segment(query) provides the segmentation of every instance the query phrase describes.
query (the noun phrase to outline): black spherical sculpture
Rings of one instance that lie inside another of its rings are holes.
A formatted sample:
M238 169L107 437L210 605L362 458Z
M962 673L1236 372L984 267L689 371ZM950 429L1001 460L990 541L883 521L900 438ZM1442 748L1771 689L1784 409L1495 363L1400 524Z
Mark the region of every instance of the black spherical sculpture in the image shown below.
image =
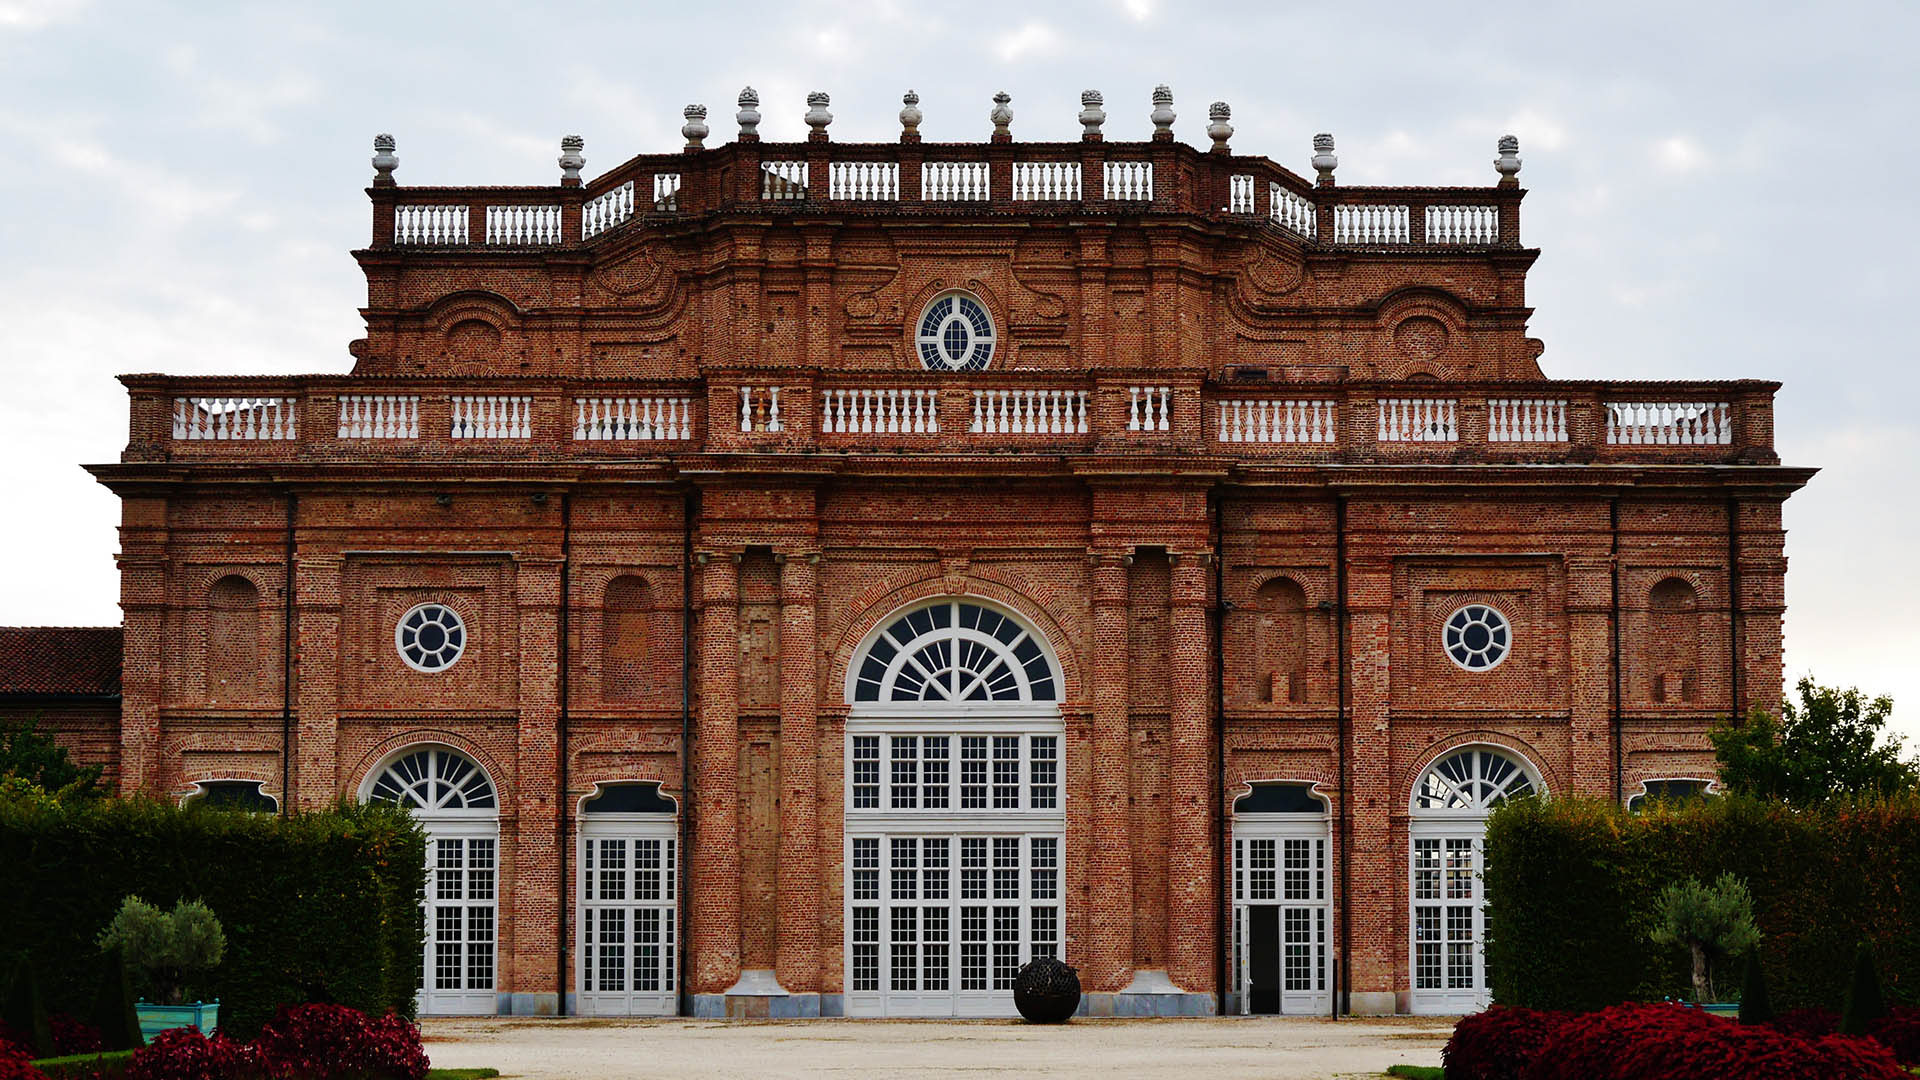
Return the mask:
M1038 957L1021 967L1016 974L1013 987L1015 1004L1021 1016L1031 1023L1064 1023L1076 1012L1081 998L1081 989L1076 969L1053 957Z

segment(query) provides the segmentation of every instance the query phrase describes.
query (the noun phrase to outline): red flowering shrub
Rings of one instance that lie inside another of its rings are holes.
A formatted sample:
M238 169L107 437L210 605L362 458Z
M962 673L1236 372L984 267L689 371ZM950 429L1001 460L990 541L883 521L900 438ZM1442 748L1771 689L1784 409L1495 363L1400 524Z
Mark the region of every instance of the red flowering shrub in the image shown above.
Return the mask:
M98 1029L65 1013L51 1015L49 1021L56 1055L61 1056L102 1052L106 1050L105 1040Z
M232 1040L217 1032L210 1040L193 1027L162 1031L146 1046L135 1051L126 1073L126 1080L266 1080L266 1073L256 1048L246 1043Z
M45 1075L32 1065L27 1050L10 1041L0 1041L0 1080L46 1080Z
M355 1077L370 1080L423 1080L429 1066L416 1025L392 1013L372 1020L356 1010L338 1005L310 1004L282 1008L261 1031L255 1045L274 1080L329 1080L336 1077Z
M1570 1018L1566 1013L1496 1006L1464 1018L1457 1023L1442 1053L1446 1080L1522 1080L1526 1070L1558 1027Z
M1674 1076L1708 1080L1911 1080L1888 1049L1870 1040L1835 1035L1812 1041L1762 1025L1742 1025L1694 1009L1673 1005L1626 1004L1568 1019L1541 1051L1526 1075L1526 1080L1665 1080Z
M1885 1017L1876 1022L1869 1030L1870 1037L1889 1048L1901 1064L1911 1067L1920 1065L1920 1008L1906 1007L1896 1007Z
M1808 1007L1788 1011L1777 1015L1769 1024L1777 1030L1807 1038L1815 1038L1836 1033L1840 1018L1838 1013L1832 1010L1818 1007Z

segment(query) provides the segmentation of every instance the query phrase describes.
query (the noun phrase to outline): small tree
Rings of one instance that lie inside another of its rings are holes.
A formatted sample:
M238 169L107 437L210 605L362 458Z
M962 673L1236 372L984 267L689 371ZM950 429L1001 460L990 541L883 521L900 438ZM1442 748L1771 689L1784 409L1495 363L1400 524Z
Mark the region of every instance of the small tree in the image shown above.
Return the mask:
M183 1004L190 974L216 967L224 957L225 936L214 912L198 901L181 900L169 914L135 896L128 896L97 942L102 950L121 948L127 963L143 972L157 997L164 1004Z
M1696 1001L1714 1000L1713 965L1716 960L1740 955L1756 944L1761 934L1753 921L1751 896L1744 882L1729 872L1721 875L1710 887L1693 878L1666 886L1655 902L1656 925L1649 936L1658 944L1684 944L1692 951L1692 980Z
M1901 757L1902 739L1882 736L1893 706L1891 697L1866 698L1859 690L1820 686L1805 677L1796 686L1798 702L1784 701L1779 719L1757 707L1743 720L1726 719L1710 733L1724 785L1732 792L1808 805L1838 795L1891 795L1920 787L1920 765Z
M1845 997L1839 1029L1842 1034L1865 1035L1877 1020L1885 1016L1887 1011L1870 945L1864 941L1857 948L1852 978Z
M1751 1024L1769 1023L1776 1017L1771 1004L1762 959L1758 949L1748 951L1740 1004L1739 1019L1742 1023Z
M56 797L77 799L92 798L105 793L97 786L103 767L78 765L70 760L68 750L37 730L37 720L29 719L23 723L13 722L0 723L0 777L15 778Z

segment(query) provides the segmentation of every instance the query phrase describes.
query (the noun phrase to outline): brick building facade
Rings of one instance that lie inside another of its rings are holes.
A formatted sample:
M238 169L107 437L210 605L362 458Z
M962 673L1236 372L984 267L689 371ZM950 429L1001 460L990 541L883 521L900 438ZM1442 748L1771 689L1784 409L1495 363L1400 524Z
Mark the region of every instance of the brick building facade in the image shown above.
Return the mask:
M92 470L122 498L123 683L117 716L62 721L83 754L112 764L121 789L184 796L236 782L285 809L371 796L412 804L435 836L422 1004L430 1011L952 1016L1009 1012L1012 968L1042 952L1077 964L1092 1013L1461 1011L1482 1003L1477 840L1489 806L1524 791L1620 798L1712 780L1711 720L1779 695L1785 498L1810 476L1774 456L1770 382L1553 382L1528 331L1516 144L1503 139L1493 187L1361 188L1337 184L1332 138L1315 139L1314 180L1231 150L1227 109L1214 106L1207 150L1173 141L1171 95L1156 94L1150 140L1106 141L1098 95L1086 97L1079 143L1013 142L1004 99L982 144L922 144L910 94L897 144L833 143L826 96L810 98L806 143L760 142L756 99L743 93L736 140L708 148L704 109L689 108L683 152L640 156L585 182L579 142L565 141L558 187L398 187L392 140L377 141L365 324L351 374L259 378L128 376L132 433L122 461Z

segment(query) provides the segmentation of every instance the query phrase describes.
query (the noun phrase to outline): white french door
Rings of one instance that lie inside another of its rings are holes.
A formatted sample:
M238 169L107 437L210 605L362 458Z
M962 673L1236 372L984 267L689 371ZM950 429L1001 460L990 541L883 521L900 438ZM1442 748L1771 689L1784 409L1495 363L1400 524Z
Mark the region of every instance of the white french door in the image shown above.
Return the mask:
M1331 1008L1331 948L1332 917L1329 881L1329 837L1326 817L1289 815L1277 821L1235 817L1233 875L1234 920L1232 941L1235 996L1231 1011L1247 1014L1325 1015Z
M488 1015L497 1012L496 978L498 839L494 821L423 821L428 840L428 882L423 910L426 938L419 988L419 1013L431 1015Z
M663 1016L677 1013L676 953L679 943L675 886L677 865L675 826L671 817L629 815L608 815L583 819L580 853L577 989L580 1016Z
M1482 876L1483 819L1471 819L1459 822L1413 822L1410 860L1412 1013L1446 1015L1476 1012L1488 1006L1484 964L1484 898Z

